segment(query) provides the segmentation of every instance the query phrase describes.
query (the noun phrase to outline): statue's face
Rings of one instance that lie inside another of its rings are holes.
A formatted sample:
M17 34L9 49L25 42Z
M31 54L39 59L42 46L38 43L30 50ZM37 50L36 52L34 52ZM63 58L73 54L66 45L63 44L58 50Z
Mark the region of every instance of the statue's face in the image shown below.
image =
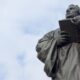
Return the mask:
M76 6L74 5L73 5L69 6L69 7L66 11L66 18L72 18L78 15L78 10Z

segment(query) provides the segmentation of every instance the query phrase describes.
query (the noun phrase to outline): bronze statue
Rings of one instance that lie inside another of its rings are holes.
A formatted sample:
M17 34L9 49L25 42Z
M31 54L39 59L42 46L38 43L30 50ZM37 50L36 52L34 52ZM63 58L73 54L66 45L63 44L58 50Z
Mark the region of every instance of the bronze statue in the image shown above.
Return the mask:
M38 59L42 61L45 64L44 68L45 73L46 71L47 76L51 77L52 79L53 80L80 80L80 43L71 42L70 40L70 36L67 32L63 31L59 30L61 29L57 29L55 30L54 30L44 35L43 38L41 38L38 42L37 47L36 45L36 50L38 53ZM78 25L80 22L80 10L79 6L71 4L66 11L66 19L70 19L71 20L73 24Z

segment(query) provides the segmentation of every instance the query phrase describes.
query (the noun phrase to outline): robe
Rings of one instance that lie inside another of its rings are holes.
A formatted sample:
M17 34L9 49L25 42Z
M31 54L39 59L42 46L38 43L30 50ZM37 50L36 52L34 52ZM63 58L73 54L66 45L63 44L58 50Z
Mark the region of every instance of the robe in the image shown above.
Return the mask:
M56 38L59 34L60 29L55 29L57 30L54 30L44 35L38 42L36 48L37 53L38 53L37 55L38 59L44 63L45 64L44 69L44 70L47 75L48 76L52 78L52 80L80 80L80 43L69 43L60 47L57 46Z

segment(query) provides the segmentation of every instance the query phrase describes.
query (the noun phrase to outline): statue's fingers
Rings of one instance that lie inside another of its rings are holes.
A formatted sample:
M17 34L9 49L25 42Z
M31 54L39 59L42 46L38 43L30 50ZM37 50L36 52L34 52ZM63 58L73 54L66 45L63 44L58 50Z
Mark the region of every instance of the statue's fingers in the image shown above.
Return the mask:
M62 35L63 38L71 38L71 36L69 35Z
M65 31L61 31L61 33L59 34L63 35L67 35L69 34Z

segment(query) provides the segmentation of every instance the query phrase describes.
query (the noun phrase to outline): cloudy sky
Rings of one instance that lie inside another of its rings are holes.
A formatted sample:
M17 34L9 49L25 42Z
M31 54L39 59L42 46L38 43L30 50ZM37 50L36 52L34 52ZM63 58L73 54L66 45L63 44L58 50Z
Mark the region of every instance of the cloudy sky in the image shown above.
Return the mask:
M80 1L78 0L0 0L0 80L51 80L51 79L47 77L43 70L44 64L42 63L36 58L37 54L35 50L35 47L37 43L38 39L39 39L46 33L51 30L53 30L59 27L58 24L58 20L65 18L65 11L69 4L74 4L74 3L80 6Z

